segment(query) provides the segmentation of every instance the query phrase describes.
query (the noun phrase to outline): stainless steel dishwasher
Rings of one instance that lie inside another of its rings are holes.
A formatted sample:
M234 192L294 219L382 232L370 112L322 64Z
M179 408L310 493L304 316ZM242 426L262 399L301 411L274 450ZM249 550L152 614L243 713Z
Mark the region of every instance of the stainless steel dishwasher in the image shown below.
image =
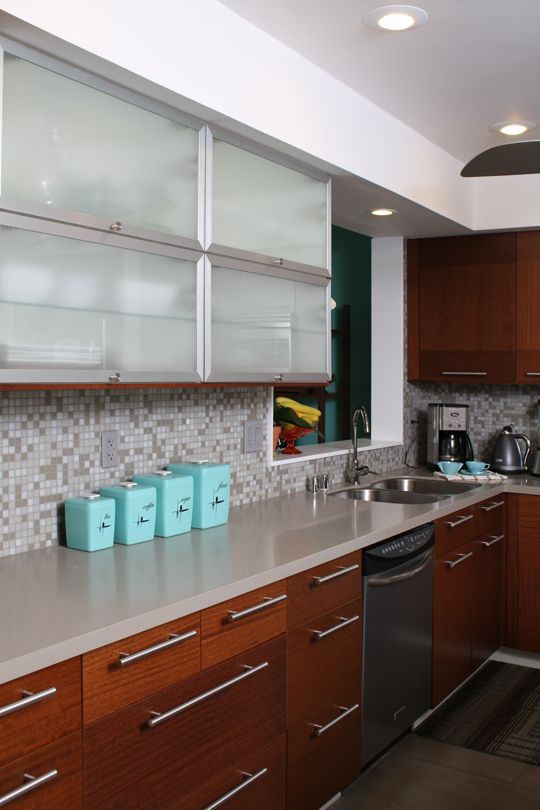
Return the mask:
M363 721L362 764L366 765L403 733L430 707L432 635L434 524L426 524L410 532L398 535L363 552L364 631L363 678Z

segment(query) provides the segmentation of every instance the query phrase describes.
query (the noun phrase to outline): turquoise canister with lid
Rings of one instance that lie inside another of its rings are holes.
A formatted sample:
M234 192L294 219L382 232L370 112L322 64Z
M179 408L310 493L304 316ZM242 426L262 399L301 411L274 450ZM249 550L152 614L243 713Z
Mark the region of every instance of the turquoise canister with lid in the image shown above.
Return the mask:
M156 490L156 520L155 535L161 537L169 537L190 531L192 523L193 507L193 476L182 475L168 470L159 470L153 473L134 475L132 480L142 484L154 486Z
M65 507L66 541L69 548L90 552L112 547L114 541L115 519L115 503L113 499L96 494L90 494L86 496L66 500Z
M136 482L126 481L117 485L100 488L100 494L114 499L116 504L116 515L114 539L115 543L129 545L153 539L155 533L156 511L156 487L140 485Z
M213 527L227 522L230 502L230 465L226 463L212 463L205 460L170 464L167 468L173 472L193 476L193 510L192 527L202 529Z

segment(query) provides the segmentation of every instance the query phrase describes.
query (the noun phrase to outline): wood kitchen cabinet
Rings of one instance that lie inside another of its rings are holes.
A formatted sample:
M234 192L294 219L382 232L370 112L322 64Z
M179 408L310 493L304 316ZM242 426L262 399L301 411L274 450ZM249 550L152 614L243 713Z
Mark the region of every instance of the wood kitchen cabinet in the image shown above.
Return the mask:
M516 337L516 381L527 383L540 383L540 321L538 315L538 307L540 299L540 232L536 231L520 232L516 234L516 260L517 282L516 315L517 332Z
M507 585L508 599L507 622L507 636L506 643L510 646L518 649L540 653L540 499L530 495L509 495L508 548L508 568Z
M497 383L515 381L516 318L516 236L512 233L413 240L408 243L408 294L409 314L408 379L468 383L472 382Z

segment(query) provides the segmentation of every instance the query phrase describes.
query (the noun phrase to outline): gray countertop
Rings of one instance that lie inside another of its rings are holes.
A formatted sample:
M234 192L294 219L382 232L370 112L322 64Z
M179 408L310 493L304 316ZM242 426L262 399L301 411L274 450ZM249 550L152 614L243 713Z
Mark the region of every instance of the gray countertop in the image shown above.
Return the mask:
M128 547L120 546L90 554L59 547L25 553L0 560L0 683L4 682L217 603L357 550L502 492L540 494L540 479L520 475L500 484L485 484L467 493L428 505L405 505L365 502L301 493L231 509L229 524ZM395 475L422 475L422 471L401 469L378 477L385 478Z

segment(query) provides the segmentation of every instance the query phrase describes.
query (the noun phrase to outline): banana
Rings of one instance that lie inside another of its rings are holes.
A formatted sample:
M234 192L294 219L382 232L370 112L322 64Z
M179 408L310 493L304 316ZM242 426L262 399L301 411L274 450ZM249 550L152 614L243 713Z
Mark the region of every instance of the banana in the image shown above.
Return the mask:
M317 422L322 412L316 408L298 402L287 397L278 397L275 402L278 406L290 408L301 418L305 419L311 423Z

